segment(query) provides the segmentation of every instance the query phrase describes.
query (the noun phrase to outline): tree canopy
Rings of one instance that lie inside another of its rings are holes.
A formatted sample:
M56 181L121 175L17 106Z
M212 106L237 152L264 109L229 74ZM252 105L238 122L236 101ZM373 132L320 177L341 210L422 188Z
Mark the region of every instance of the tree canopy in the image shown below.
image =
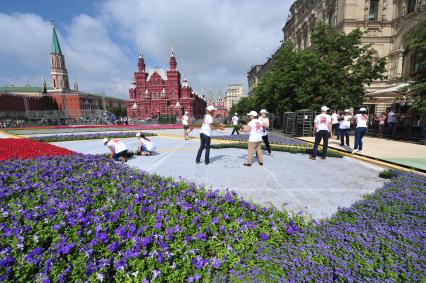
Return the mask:
M411 101L414 108L421 111L426 111L426 61L425 63L426 55L426 19L422 19L415 27L407 36L407 44L409 51L413 52L419 67L413 79L413 80L405 90L405 91L409 93L409 97Z
M337 109L342 109L359 105L363 102L364 86L370 84L373 80L382 79L386 61L378 57L376 51L368 44L362 44L361 39L363 33L358 29L354 30L348 34L340 33L322 23L318 23L314 29L311 38L311 47L303 50L296 50L291 42L284 43L274 56L271 68L263 77L254 91L253 96L241 101L235 108L242 112L259 108L267 108L270 112L279 113L304 109L319 109L322 104Z

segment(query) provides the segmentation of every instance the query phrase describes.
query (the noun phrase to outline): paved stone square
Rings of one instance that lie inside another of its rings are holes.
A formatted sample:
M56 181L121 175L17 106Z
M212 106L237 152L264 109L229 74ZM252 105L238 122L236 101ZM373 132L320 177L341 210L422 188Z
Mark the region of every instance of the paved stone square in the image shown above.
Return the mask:
M255 163L250 167L243 166L247 154L247 150L230 148L211 150L209 165L195 163L195 158L199 143L198 140L187 141L176 137L160 137L151 137L158 149L158 153L150 157L142 156L136 156L128 160L128 165L152 173L175 178L181 178L203 185L207 188L236 191L239 195L252 200L261 205L274 206L280 209L286 209L295 213L302 211L311 214L313 218L320 219L329 217L340 207L347 207L367 194L382 186L383 180L377 177L382 168L360 161L349 158L330 158L326 160L309 160L307 155L281 152L274 152L274 157L265 156L265 165L262 167ZM107 149L100 140L81 141L58 142L54 144L82 153L93 154L107 153ZM122 139L132 151L136 145L136 138Z

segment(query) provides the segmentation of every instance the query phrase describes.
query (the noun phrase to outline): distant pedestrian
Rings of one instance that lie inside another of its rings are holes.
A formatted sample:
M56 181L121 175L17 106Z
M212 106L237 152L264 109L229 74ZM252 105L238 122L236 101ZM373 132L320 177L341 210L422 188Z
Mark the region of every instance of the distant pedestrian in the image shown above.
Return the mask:
M337 140L339 140L340 133L339 128L340 124L339 121L339 117L340 117L336 110L333 110L332 113L331 117L332 129L333 133L336 137Z
M313 134L315 135L315 140L312 154L309 159L315 160L317 155L318 147L322 139L323 141L323 146L322 155L321 159L325 160L327 155L328 144L328 140L331 134L331 116L327 114L328 107L322 105L321 109L321 113L315 117L314 124Z
M266 149L268 153L268 155L272 157L272 154L269 140L267 130L268 129L270 125L269 122L269 118L267 117L267 113L268 113L266 109L262 109L260 112L261 116L260 114L259 120L262 124L263 128L262 139L265 144Z
M398 121L399 114L397 113L396 112L395 108L393 108L388 112L387 117L387 124L388 128L387 130L387 134L392 135L394 131L396 125Z
M235 135L234 134L235 131L239 136L239 132L238 130L240 129L239 125L239 121L238 112L237 114L236 112L232 118L233 131L232 131L231 135Z
M184 115L182 117L182 122L184 133L184 139L187 140L189 139L190 126L189 121L188 112L186 111Z
M383 112L380 116L378 120L379 124L379 132L380 136L382 136L384 132L385 134L386 128L386 119L387 117L385 112Z
M155 146L153 142L142 133L137 133L136 136L138 139L138 143L136 153L137 155L142 154L142 155L151 156L152 154L155 150Z
M123 142L118 139L114 139L104 138L103 141L104 145L106 145L109 149L111 151L110 158L112 158L116 161L122 160L121 161L127 162L127 156L128 152L127 147Z
M363 144L362 140L365 134L367 133L368 117L366 108L360 108L359 113L355 115L356 126L355 135L355 142L354 149L353 153L362 151L363 147Z
M258 159L259 165L263 166L263 155L261 145L262 144L263 126L260 120L256 119L257 115L258 115L256 111L252 111L246 115L249 116L250 122L245 126L244 131L249 133L248 148L248 154L246 162L243 164L246 166L251 166L253 157L253 152L256 152Z
M350 146L349 137L351 125L351 121L354 119L347 108L344 112L344 114L340 119L340 124L339 129L340 133L340 137L341 143L340 141L340 146L344 146L344 140L346 137L346 145L349 146Z
M223 130L223 127L217 127L217 128L213 126L213 119L216 109L214 106L211 105L206 108L206 112L207 112L203 119L203 120L200 133L200 145L196 158L196 163L198 164L200 163L200 159L203 151L205 148L205 163L207 166L210 162L209 158L210 150L211 136L212 130L217 129Z

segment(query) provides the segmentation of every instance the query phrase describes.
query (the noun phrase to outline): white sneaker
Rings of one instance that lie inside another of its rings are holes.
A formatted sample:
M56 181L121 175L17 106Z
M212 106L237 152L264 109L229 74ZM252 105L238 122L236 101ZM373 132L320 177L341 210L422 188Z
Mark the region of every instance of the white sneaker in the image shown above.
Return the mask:
M355 153L360 151L358 149L355 149L351 152L352 154Z

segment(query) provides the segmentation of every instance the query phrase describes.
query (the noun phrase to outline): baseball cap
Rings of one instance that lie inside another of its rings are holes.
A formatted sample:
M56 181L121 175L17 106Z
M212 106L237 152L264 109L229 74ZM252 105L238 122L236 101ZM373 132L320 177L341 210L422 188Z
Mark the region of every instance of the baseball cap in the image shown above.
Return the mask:
M249 111L251 112L246 115L250 116L257 116L258 115L256 111Z
M344 111L345 113L349 113L351 111L349 109L345 109Z
M360 111L365 112L367 111L366 108L362 107L361 109L360 107Z
M329 108L326 106L322 106L321 109L321 111L327 111Z
M136 137L140 137L141 135L141 133L139 131L137 134L136 132Z
M262 109L260 112L261 114L264 113L268 113L266 109Z
M185 114L188 114L190 112L186 111L185 110Z
M217 109L212 105L211 105L207 107L207 110L210 111L214 111Z
M233 114L236 115L238 115L238 113Z
M107 138L105 138L104 137L103 142L105 146L107 142L108 144L108 141L111 139Z

